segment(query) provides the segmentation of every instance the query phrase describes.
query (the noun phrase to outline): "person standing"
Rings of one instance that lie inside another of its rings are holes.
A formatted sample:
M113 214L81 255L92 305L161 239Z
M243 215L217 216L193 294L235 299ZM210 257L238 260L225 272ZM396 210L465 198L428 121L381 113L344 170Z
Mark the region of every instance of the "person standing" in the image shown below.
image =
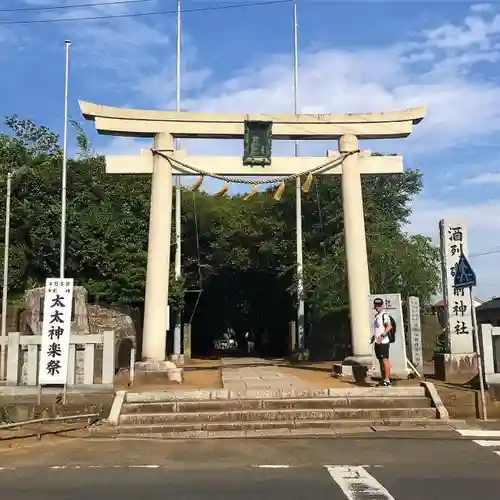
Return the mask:
M255 348L255 338L252 330L246 332L245 336L247 343L247 353L248 355L252 354Z
M390 334L392 327L390 316L385 312L383 307L384 303L382 299L376 298L373 303L374 308L376 312L373 319L373 330L371 339L371 343L374 343L374 349L376 357L379 362L382 379L379 385L388 387L391 386L390 377L390 371L391 369L389 356L390 344Z

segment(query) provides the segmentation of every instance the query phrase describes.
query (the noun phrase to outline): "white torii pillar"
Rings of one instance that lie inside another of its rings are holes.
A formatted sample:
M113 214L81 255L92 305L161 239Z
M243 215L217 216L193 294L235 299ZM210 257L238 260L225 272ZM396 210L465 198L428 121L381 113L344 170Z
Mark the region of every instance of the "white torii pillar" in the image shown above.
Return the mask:
M371 324L370 315L367 305L367 298L370 294L370 285L363 202L360 167L358 157L359 141L355 135L344 135L339 140L339 152L344 153L351 153L344 159L341 178L341 186L344 222L344 235L348 280L348 286L351 332L351 339L354 362L367 365L372 363L371 348L369 342L371 331L366 327Z
M152 172L147 267L145 294L145 304L142 346L142 357L144 361L164 361L166 357L166 339L168 326L168 303L171 241L172 195L172 170L169 161L157 154L152 160ZM169 133L159 133L154 140L154 149L164 150L167 155L174 151L174 139Z

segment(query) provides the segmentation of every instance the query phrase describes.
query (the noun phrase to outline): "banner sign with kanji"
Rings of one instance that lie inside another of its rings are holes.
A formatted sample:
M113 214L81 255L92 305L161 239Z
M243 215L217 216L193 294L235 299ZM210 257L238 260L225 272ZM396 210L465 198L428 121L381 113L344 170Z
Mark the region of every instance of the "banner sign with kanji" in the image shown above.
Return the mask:
M46 280L42 331L42 335L39 370L39 385L65 385L68 373L72 311L73 279L50 278Z

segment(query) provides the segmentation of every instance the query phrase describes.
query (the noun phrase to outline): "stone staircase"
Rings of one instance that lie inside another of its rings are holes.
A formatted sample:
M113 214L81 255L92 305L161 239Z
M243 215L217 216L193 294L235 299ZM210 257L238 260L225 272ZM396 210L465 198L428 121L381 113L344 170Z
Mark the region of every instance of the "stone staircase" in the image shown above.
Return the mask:
M428 427L449 427L447 418L443 419L443 411L436 407L426 385L385 388L293 389L231 391L226 389L212 390L162 392L142 394L129 392L122 394L122 402L109 424L91 429L94 434L118 437L142 437L172 439L281 436L335 435L348 429L361 428L371 431L378 426L405 428Z

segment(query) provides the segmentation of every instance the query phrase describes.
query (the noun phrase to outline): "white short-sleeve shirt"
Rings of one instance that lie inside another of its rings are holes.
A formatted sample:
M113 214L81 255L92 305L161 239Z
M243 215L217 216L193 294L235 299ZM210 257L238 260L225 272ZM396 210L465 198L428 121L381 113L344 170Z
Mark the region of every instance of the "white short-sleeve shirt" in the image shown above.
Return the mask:
M385 327L391 323L389 316L386 312L382 311L379 313L375 313L373 321L373 334L376 340L382 335L383 335L385 331ZM382 339L381 343L385 344L390 343L389 335L384 335Z

